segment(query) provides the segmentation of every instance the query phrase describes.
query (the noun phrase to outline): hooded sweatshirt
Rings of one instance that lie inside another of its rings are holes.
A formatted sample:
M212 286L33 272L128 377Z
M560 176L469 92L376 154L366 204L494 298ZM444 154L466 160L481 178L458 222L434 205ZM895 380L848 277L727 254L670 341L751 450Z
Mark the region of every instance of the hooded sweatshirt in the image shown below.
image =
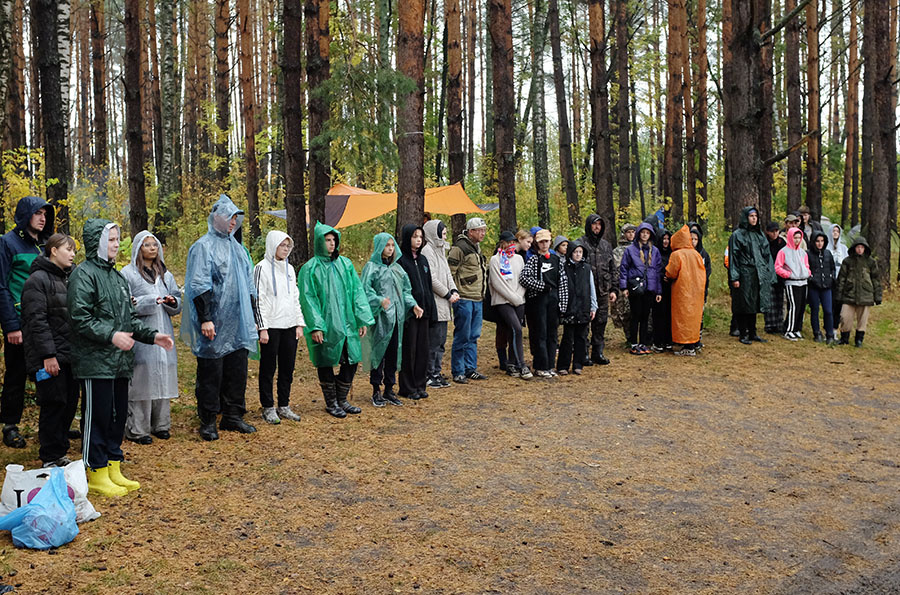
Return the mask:
M71 335L71 351L74 375L78 378L100 378L104 379L131 378L134 366L134 350L123 351L111 343L115 332L131 332L133 340L152 345L157 331L146 326L138 317L132 305L130 289L126 280L115 268L115 262L108 259L108 247L110 231L119 228L116 224L104 219L89 219L83 226L83 240L86 256L85 262L75 268L70 277L67 294L67 302Z
M843 261L849 254L841 226L837 224L833 224L830 229L826 238L827 242L826 246L828 251L832 254L835 266L835 280L839 274L841 267ZM839 238L834 241L833 234L834 227L840 231Z
M565 324L583 324L591 321L591 313L597 311L597 299L591 266L584 258L585 250L579 239L569 244L570 249L565 258L565 275L569 287L567 309L561 312L561 321ZM572 257L576 248L582 248L582 259L576 262Z
M526 290L520 283L519 278L525 266L524 258L515 252L516 245L512 244L505 255L501 253L501 247L491 258L489 264L489 281L491 292L491 305L509 304L516 307L525 303ZM507 267L502 266L501 260L509 261Z
M406 224L401 231L402 237L400 247L401 254L398 263L408 275L410 282L413 300L423 309L423 320L436 321L437 313L432 287L431 268L427 258L420 254L421 246L418 252L412 249L412 238L416 230L422 231L423 246L426 242L423 227L412 224Z
M436 322L448 322L451 318L451 309L449 300L453 293L459 294L448 264L446 252L450 248L442 238L443 233L446 228L442 221L435 219L425 223L423 227L426 241L421 250L422 255L426 257L431 267L432 290L435 302L437 315Z
M277 247L287 239L290 244L289 255L294 246L293 240L284 231L272 230L266 235L266 251L263 260L256 264L253 273L254 283L257 293L257 308L255 314L259 330L272 328L277 329L285 329L305 326L299 299L299 292L293 267L287 260L276 260Z
M552 241L551 246L553 251L559 253L559 248L561 244L566 243L570 243L567 237L561 235L557 235Z
M21 295L24 284L29 275L32 262L41 252L42 246L54 231L54 208L42 198L27 196L18 201L14 215L15 227L0 238L0 326L5 334L20 330ZM28 232L28 225L32 216L41 208L46 209L46 219L44 229L37 234L37 241Z
M361 282L375 322L362 340L363 367L366 372L379 366L387 350L393 334L397 331L397 362L399 367L401 361L403 332L403 326L412 309L418 304L413 298L409 278L398 262L402 251L389 233L379 233L374 237L372 254L363 269ZM383 253L389 241L394 241L394 252L388 262L383 257ZM383 304L386 297L390 301L386 309Z
M620 266L619 287L623 290L628 288L628 280L640 275L646 278L648 292L658 295L662 294L661 275L661 263L662 259L659 249L654 245L655 235L651 225L643 221L637 229L632 244L626 248ZM646 245L641 245L640 238L642 230L650 230L650 236Z
M347 363L353 364L361 361L362 356L359 329L373 325L375 321L360 280L350 260L340 254L340 231L317 221L314 231L314 256L302 266L298 274L301 304L307 327L306 340L311 361L315 367L335 367L340 364L343 351L346 346L348 357ZM328 233L335 235L335 248L330 254L327 249L325 237ZM315 331L322 331L324 341L320 344L314 343L312 336Z
M786 246L780 250L775 262L775 270L779 277L785 279L785 284L789 286L805 286L811 274L807 252L801 248L799 241L795 244L798 235L802 241L802 231L798 228L789 230Z
M144 324L170 336L175 335L171 318L182 311L182 294L171 272L166 269L162 245L153 234L145 230L137 234L132 243L131 263L122 269L122 274L128 282L136 314ZM177 358L176 349L166 350L159 346L136 344L133 349L135 356L135 367L128 399L135 401L165 398L169 399L178 397ZM157 259L164 274L155 276L151 283L138 269L138 258L142 245L149 237L157 243ZM157 303L157 299L171 295L175 298L175 305Z
M824 240L827 247L827 238L824 232L820 231L815 231L809 244L809 248L807 252L810 271L809 285L817 289L824 290L831 289L835 281L835 264L832 254L825 248L819 251L816 247L817 239L821 236Z
M882 304L882 286L879 274L877 261L871 254L871 250L865 237L857 236L850 248L848 257L843 261L837 284L837 296L840 302L855 306L868 306ZM859 244L865 247L863 255L856 255L856 248Z
M191 348L194 356L210 359L220 358L240 349L247 349L251 354L257 351L258 335L252 303L256 298L256 290L252 277L252 264L245 250L234 238L235 233L241 226L244 214L224 193L212 207L208 220L208 232L194 243L189 250L185 278L185 315L181 327L181 337ZM212 341L201 334L201 324L207 321L214 322L216 334ZM237 216L235 230L228 231L231 219Z
M599 296L604 296L613 290L616 275L613 250L608 241L603 238L607 227L606 221L597 214L590 214L585 221L585 234L577 240L585 250L584 259L591 267L595 286L595 293ZM598 234L594 234L592 228L593 224L599 221L601 225L601 230ZM603 297L598 300L602 306L609 302Z

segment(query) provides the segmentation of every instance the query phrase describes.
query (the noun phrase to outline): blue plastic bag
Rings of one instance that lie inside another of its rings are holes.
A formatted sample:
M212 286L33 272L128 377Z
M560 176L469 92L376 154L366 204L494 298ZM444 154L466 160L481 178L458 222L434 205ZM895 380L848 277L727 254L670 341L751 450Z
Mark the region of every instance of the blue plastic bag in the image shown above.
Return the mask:
M63 468L53 468L48 481L28 504L11 512L0 519L0 530L11 530L13 544L17 547L25 547L33 549L47 549L61 546L73 540L79 531L77 523L74 504L68 493Z

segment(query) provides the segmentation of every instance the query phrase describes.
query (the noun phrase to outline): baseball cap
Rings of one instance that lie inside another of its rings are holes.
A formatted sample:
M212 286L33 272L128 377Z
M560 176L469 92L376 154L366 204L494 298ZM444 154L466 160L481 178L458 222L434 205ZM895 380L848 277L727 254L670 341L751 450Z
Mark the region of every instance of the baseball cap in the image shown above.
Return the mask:
M535 235L535 241L538 242L546 240L551 240L552 238L550 231L545 229L540 229Z
M482 218L478 217L473 217L468 220L466 224L466 231L477 229L486 228L487 226L486 222Z

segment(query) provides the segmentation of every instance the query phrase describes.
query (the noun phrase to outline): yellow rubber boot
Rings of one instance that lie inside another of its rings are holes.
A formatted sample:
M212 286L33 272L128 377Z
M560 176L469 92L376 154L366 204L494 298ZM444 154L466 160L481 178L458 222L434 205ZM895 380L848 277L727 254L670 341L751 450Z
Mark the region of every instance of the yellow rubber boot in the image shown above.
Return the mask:
M104 468L96 469L87 468L88 489L89 493L109 497L114 497L126 495L129 490L112 482L109 476L109 466Z
M122 474L120 469L121 461L109 461L108 474L111 482L126 489L128 492L136 490L140 488L139 482L125 478Z

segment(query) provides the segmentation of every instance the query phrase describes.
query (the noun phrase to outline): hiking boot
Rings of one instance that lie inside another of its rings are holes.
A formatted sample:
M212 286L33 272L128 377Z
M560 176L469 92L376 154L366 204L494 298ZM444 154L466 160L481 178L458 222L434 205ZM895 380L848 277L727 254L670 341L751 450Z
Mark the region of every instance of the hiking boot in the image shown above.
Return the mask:
M856 331L855 338L855 347L859 348L863 346L863 342L865 334L865 331Z
M373 387L373 393L371 397L372 402L373 406L378 407L384 407L387 403L378 387Z
M20 449L26 447L26 442L19 432L17 425L6 425L3 429L3 443L8 447Z
M391 387L386 387L383 393L384 400L393 405L402 407L403 403L399 400Z
M341 409L348 414L357 414L361 413L361 409L349 403L347 399L353 384L340 381L335 382L337 403Z
M245 434L248 434L256 432L256 428L248 423L238 416L223 416L219 424L219 429L225 431L233 431Z
M293 412L289 405L287 406L276 407L276 412L281 419L285 419L297 422L301 421L301 416Z
M466 374L466 378L473 380L486 380L487 376L481 373L476 370L472 370Z
M275 425L280 424L281 421L274 407L264 407L262 411L262 417L264 421L270 424Z

